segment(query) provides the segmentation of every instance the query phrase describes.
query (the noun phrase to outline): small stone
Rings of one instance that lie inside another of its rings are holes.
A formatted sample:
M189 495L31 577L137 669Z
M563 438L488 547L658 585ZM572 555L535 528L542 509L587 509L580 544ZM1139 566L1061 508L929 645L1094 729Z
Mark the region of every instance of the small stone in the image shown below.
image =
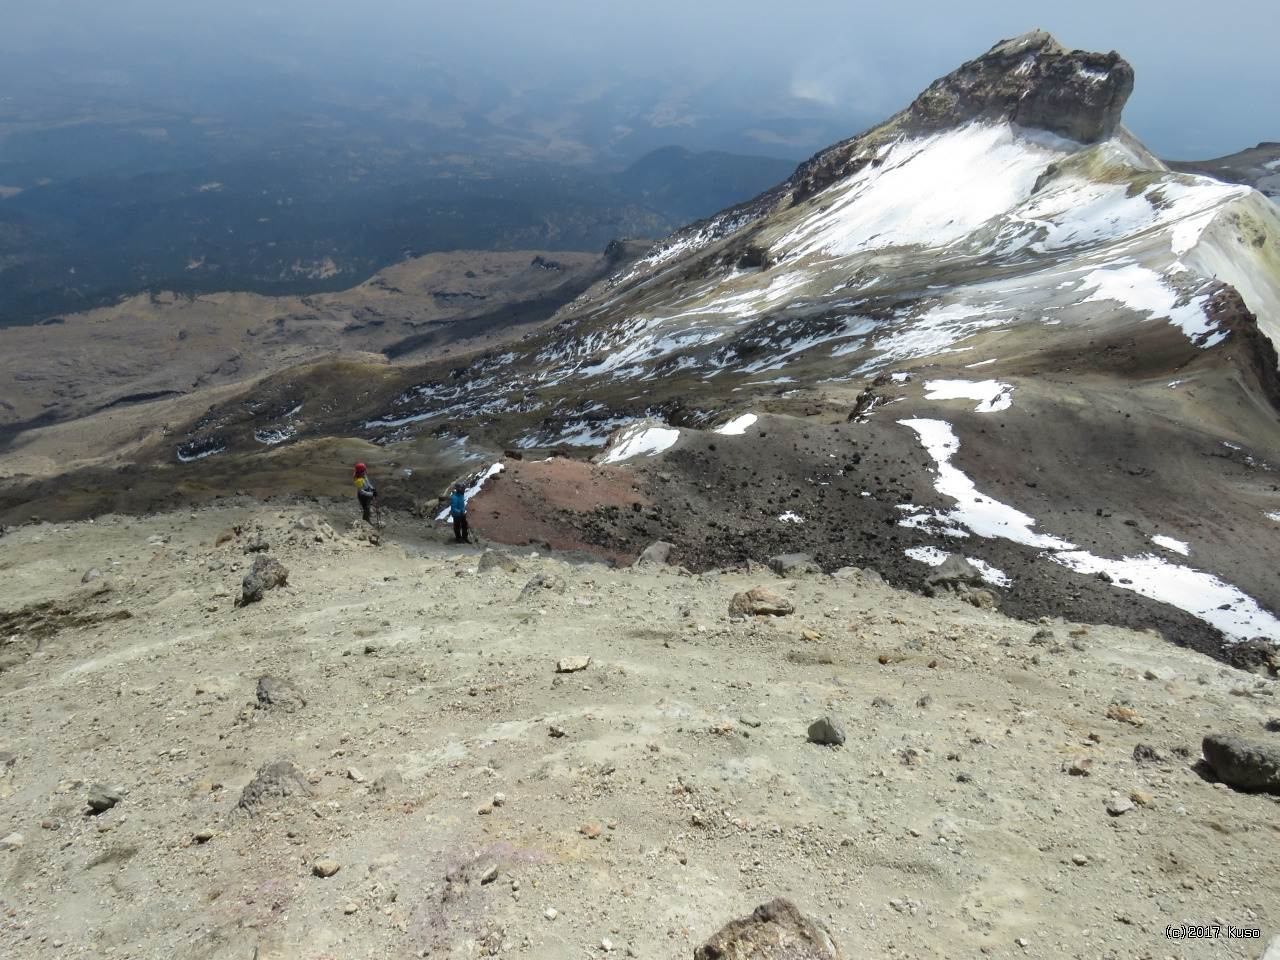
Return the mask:
M87 584L102 577L102 573L98 567L92 567L85 572L81 579L81 584Z
M500 792L494 794L491 801L493 807L502 807L506 800L505 794Z
M591 661L591 656L572 656L558 660L556 667L556 672L561 673L566 673L577 672L586 669Z
M1075 757L1064 765L1063 769L1071 776L1087 776L1091 775L1094 763L1093 758L1087 757Z
M92 814L99 814L116 806L123 798L122 792L116 789L109 788L100 784L95 784L90 789L87 801L88 806Z
M1140 789L1135 788L1130 791L1129 795L1129 799L1139 806L1150 806L1154 801L1153 795Z
M21 849L24 845L25 839L21 833L15 832L0 839L0 851L9 851Z
M357 783L361 783L365 782L365 777L361 771L354 767L350 767L347 771L347 778Z
M358 911L358 904L349 901L344 908L344 914L351 915Z
M566 736L566 731L564 727L556 724L549 725L548 733L551 738L561 738Z
M1083 866L1089 864L1089 858L1085 855L1081 853L1076 853L1071 858L1073 863L1078 866Z
M495 863L488 866L481 875L479 881L481 885L487 885L492 883L497 879L499 871L498 865Z
M822 634L814 630L808 629L802 630L802 635L805 640L814 641L822 639Z
M493 806L490 804L485 804L480 807L476 811L479 816L491 815L493 812Z
M198 843L205 843L214 838L216 835L215 831L209 828L203 828L193 833L193 839Z
M600 827L593 823L588 823L581 826L579 832L586 837L593 840L599 837L601 833Z
M1147 669L1144 674L1144 678L1150 681L1171 682L1175 680L1177 676L1176 671L1169 667L1158 667Z
M758 728L762 725L762 721L753 715L747 714L739 717L739 722L745 726L753 728Z
M1127 813L1135 809L1135 803L1126 797L1112 797L1105 805L1106 812L1113 817L1117 817Z
M600 945L601 950L606 953L614 951L614 943L608 938L603 938Z
M316 876L322 878L332 877L342 868L338 861L331 859L322 859L315 862L312 867L312 873Z
M555 920L558 915L558 910L554 908L548 908L544 913L544 917L548 920Z

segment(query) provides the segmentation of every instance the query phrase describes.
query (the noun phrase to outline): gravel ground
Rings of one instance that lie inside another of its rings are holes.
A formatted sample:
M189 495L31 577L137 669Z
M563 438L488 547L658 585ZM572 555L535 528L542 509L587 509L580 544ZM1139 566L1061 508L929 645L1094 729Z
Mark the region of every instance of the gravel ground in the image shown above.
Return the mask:
M780 895L826 925L847 957L1256 957L1280 927L1276 797L1236 792L1217 782L1199 757L1201 737L1216 731L1275 742L1276 682L1235 670L1145 632L1055 620L1016 620L952 600L927 600L855 571L783 581L759 565L693 575L673 567L614 568L513 549L501 563L445 542L446 528L393 518L388 539L374 545L347 503L321 517L312 504L231 498L193 512L18 527L4 536L0 700L0 955L17 957L336 958L493 955L686 957L725 923ZM260 542L289 569L287 584L242 607L235 604ZM790 617L729 618L730 598L753 585L771 588L795 604ZM240 799L262 767L287 759L297 767L290 796L268 791L248 810ZM829 713L847 732L842 747L806 743L808 724ZM1168 939L1168 926L1221 923L1217 939ZM86 804L99 785L120 798L96 815ZM257 694L262 676L289 682L265 703ZM590 656L585 670L557 673L558 660Z

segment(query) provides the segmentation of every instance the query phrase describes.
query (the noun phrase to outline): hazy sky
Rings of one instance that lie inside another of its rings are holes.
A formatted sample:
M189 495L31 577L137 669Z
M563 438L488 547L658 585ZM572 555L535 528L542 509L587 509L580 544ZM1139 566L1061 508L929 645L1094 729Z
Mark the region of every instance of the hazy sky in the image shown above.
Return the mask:
M820 116L830 123L811 136L846 137L902 108L931 81L1004 39L1040 26L1067 46L1118 51L1134 65L1138 83L1125 115L1126 125L1161 156L1178 159L1214 157L1280 137L1280 56L1276 55L1274 7L1256 0L1129 2L1121 0L926 2L860 3L849 0L653 0L625 5L582 0L343 0L201 0L46 0L27 4L11 0L0 36L0 55L39 54L44 83L54 83L63 64L114 51L137 74L156 56L180 71L184 62L257 63L306 78L376 78L426 63L448 63L511 88L578 105L631 86L663 91L644 116L669 129L670 141L714 145L717 113L757 117L759 142L775 138L774 152L806 154L826 143L806 143L804 131L777 132L790 116Z

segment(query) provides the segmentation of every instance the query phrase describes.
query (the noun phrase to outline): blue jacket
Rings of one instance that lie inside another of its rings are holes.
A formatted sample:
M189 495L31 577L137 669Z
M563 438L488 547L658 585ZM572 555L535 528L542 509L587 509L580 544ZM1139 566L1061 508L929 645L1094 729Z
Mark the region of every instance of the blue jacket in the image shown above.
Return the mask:
M453 492L450 499L451 512L453 516L462 516L466 511L466 501L465 494L460 492Z

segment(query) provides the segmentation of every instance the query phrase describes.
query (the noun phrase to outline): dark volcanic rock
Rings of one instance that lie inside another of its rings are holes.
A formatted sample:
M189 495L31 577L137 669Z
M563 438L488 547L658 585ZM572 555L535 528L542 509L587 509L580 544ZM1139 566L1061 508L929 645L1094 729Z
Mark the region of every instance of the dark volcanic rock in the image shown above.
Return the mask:
M1241 790L1280 793L1280 745L1250 740L1235 735L1211 734L1203 739L1202 747L1205 758L1219 779L1230 786Z
M299 690L291 681L263 675L258 681L256 693L259 708L266 709L273 708L292 713L306 706L307 702Z
M1257 637L1226 648L1226 659L1233 667L1266 676L1275 677L1280 670L1280 651L1272 640L1262 637Z
M289 570L277 560L264 554L259 554L255 558L253 565L249 573L243 578L241 606L261 600L264 592L284 585L287 581Z
M1114 51L1106 54L1066 50L1044 31L1034 31L1015 39L1002 41L985 54L931 84L909 107L910 118L927 129L956 125L975 118L1009 121L1043 130L1084 143L1093 143L1114 135L1135 80L1132 66Z
M804 916L790 900L779 898L756 908L751 917L731 921L703 945L695 949L694 960L841 960L842 954L827 930L816 922Z
M243 791L237 808L252 815L262 807L273 802L293 796L312 796L314 791L307 779L292 760L286 758L263 765Z

